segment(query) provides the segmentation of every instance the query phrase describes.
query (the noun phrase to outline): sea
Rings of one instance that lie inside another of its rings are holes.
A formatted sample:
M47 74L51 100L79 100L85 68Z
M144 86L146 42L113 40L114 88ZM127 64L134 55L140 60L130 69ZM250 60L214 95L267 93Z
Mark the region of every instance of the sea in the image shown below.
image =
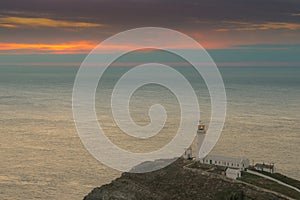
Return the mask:
M0 199L6 200L39 199L49 200L58 199L82 199L94 188L110 182L120 176L121 172L106 166L97 160L86 150L78 136L72 113L72 92L74 80L79 66L0 65L0 136L1 140L0 153ZM227 108L225 125L221 135L211 154L248 158L251 164L256 163L275 163L276 171L299 180L300 178L300 67L278 66L224 66L219 68L225 86L227 98ZM149 139L138 140L121 132L115 124L110 109L110 101L113 83L129 68L125 66L115 66L100 80L95 100L98 120L108 138L121 148L131 151L141 152L150 151L161 148L174 136L180 119L180 109L175 95L171 93L168 89L158 85L146 85L135 92L130 103L132 117L137 124L144 125L150 122L148 111L151 105L158 103L164 106L168 114L166 126L157 136ZM185 77L192 83L199 100L202 120L209 124L210 118L210 98L202 79L186 67L177 67L178 71L185 73Z

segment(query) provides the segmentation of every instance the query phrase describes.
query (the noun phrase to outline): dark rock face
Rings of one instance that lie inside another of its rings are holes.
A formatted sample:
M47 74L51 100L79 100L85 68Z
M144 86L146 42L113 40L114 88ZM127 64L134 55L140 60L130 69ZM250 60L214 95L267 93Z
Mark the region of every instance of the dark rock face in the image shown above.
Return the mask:
M160 200L166 200L170 199L175 200L194 200L201 199L216 200L220 199L225 200L278 200L283 198L259 189L234 180L228 179L220 175L210 173L197 169L192 169L184 167L185 161L181 159L167 167L153 172L139 174L129 173L123 173L121 177L115 180L112 183L93 189L83 200Z

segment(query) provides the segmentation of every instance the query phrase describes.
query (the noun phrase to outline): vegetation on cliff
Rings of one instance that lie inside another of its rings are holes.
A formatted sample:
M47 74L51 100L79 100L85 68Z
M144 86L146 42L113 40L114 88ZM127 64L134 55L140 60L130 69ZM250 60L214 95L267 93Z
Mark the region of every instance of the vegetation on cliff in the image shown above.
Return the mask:
M162 200L173 199L184 200L186 199L191 200L196 199L221 200L271 200L290 199L281 194L263 189L240 181L227 178L225 176L215 173L208 172L202 169L198 169L186 167L188 161L180 159L170 165L160 170L147 173L123 173L121 177L113 181L109 184L93 189L84 199L85 200L137 200Z

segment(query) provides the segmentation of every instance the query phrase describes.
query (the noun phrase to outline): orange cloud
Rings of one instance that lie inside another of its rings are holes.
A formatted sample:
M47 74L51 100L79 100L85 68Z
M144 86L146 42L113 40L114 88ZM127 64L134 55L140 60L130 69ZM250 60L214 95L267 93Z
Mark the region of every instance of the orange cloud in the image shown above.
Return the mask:
M0 52L5 53L19 53L23 54L24 53L29 54L34 53L38 53L65 54L87 53L94 49L98 44L97 42L93 41L73 41L75 42L59 43L54 44L38 43L0 43ZM111 44L113 45L106 45L96 50L96 53L112 53L117 51L124 50L128 51L134 48L138 48L137 46L133 45L115 45Z
M18 17L11 17L8 16L4 17L0 17L0 27L12 28L16 28L21 26L40 27L50 27L57 28L55 27L74 28L79 28L98 27L103 26L103 24L99 24L84 22L77 22L61 20L57 20L45 18L38 18Z
M5 23L0 23L0 27L11 28L18 28L19 26L13 24Z
M298 23L279 22L274 22L258 23L254 23L235 21L227 21L226 23L232 26L228 27L230 28L221 28L216 31L229 31L233 30L238 31L248 31L265 30L286 29L291 30L295 30L300 29L300 24Z
M0 43L0 53L21 54L75 54L88 53L95 48L99 43L95 41L72 41L74 42L60 43L53 44L41 43ZM121 45L115 44L109 45L102 45L101 48L96 49L94 53L112 53L120 51L130 51L133 49L138 49L143 52L152 51L152 48L148 49L139 49L140 47L133 44L132 45L128 44L119 44ZM204 48L217 48L224 47L227 45L222 43L217 42L215 43L203 43ZM165 47L172 49L188 49L193 47L186 46L181 44Z
M0 51L17 53L20 52L22 53L27 52L51 53L57 53L61 54L66 53L87 52L94 48L97 44L95 42L87 41L78 41L74 42L65 43L53 44L43 44L37 43L39 44L21 43L0 43Z

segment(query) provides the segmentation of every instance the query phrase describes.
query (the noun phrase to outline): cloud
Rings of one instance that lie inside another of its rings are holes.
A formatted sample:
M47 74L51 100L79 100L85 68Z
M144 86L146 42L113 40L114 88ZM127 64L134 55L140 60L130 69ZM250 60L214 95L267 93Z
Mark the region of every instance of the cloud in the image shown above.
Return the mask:
M0 17L0 27L11 28L16 28L24 26L33 27L45 27L60 28L58 27L67 28L83 28L96 27L100 27L104 25L102 24L91 23L85 22L77 22L71 21L59 20L44 18L21 17L4 16Z
M72 41L74 42L58 43L49 44L45 43L0 43L0 53L4 54L9 53L24 54L39 53L44 54L42 53L59 54L73 54L88 53L99 44L95 41ZM98 49L94 52L101 53L112 53L124 50L129 51L133 49L139 49L140 47L133 44L113 44L109 45L103 45ZM174 49L178 48L189 49L189 46L182 44L177 44L168 48L174 48ZM147 49L143 49L143 51L152 51Z
M76 53L88 52L96 46L96 43L91 41L77 41L73 42L64 43L50 44L46 44L34 43L36 44L28 43L0 43L0 52L5 53L28 53L26 54L35 53L55 53L59 54Z
M300 44L298 43L294 44L248 44L236 45L230 48L233 49L245 49L262 50L300 50Z
M45 17L49 16L56 19L73 19L81 17L113 26L161 26L185 28L192 29L197 21L208 21L208 26L215 24L223 20L248 20L252 22L257 21L271 21L275 20L279 21L296 22L298 17L291 16L291 13L299 13L300 0L253 0L249 1L233 0L176 0L96 0L85 0L84 4L82 0L25 0L10 0L8 1L0 1L1 12L6 13L10 16L17 15L17 16L32 17L37 16L37 10L39 17Z
M100 41L116 33L133 28L147 26L162 27L174 29L190 35L198 41L206 48L212 49L221 48L226 48L235 45L247 43L251 44L258 43L295 43L299 42L300 28L299 16L300 0L253 0L249 1L231 0L205 0L201 1L197 0L142 0L86 0L84 4L81 0L11 0L7 1L0 1L0 42L25 43L46 43L50 42L57 43L68 41L93 40Z
M300 13L292 13L291 16L300 16Z
M219 31L223 32L228 31L253 31L262 30L260 31L269 30L276 30L281 29L292 30L296 30L300 29L300 23L279 22L272 22L258 23L254 23L238 21L228 21L224 23L226 24L224 28L220 28L216 30Z
M9 28L18 28L19 26L13 24L7 23L1 23L0 21L0 27Z

